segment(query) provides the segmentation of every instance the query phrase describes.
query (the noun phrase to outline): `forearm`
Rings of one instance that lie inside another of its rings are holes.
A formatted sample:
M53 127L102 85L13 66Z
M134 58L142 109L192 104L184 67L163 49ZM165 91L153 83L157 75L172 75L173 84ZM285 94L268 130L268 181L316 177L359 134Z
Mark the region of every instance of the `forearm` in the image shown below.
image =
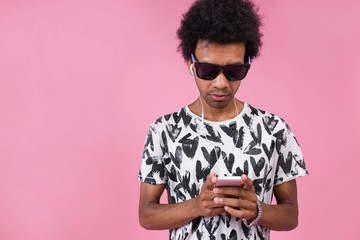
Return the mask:
M150 202L143 206L139 210L139 217L141 226L147 229L155 230L170 229L182 226L199 216L199 214L195 205L195 199L191 199L180 203L172 204L162 204L154 202Z
M288 231L293 229L297 227L298 223L298 210L297 205L289 202L283 202L283 203L272 205L262 203L263 213L261 218L258 224L262 226L271 230L282 231Z

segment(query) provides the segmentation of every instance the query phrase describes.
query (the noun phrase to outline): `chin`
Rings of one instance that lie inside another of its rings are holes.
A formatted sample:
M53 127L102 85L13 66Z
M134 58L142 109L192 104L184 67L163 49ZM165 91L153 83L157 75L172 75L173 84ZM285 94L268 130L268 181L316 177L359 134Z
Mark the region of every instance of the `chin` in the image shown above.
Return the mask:
M221 109L227 107L230 103L231 102L224 101L220 101L216 102L214 101L210 101L212 102L208 102L208 105L212 108Z

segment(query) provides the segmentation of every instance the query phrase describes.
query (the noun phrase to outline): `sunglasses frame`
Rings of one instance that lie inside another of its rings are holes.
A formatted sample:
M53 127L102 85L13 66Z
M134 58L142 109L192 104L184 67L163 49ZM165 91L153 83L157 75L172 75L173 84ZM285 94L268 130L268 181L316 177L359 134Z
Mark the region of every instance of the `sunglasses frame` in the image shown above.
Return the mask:
M197 61L193 53L191 53L191 59L196 71L196 74L200 79L210 81L214 80L218 75L222 72L228 81L239 81L245 78L249 69L250 69L251 63L251 61L250 56L246 56L248 57L248 63L246 64L234 64L222 65L207 63L202 63ZM198 75L198 71L196 65L200 65L198 64L205 65L209 65L214 66L220 70L217 75L213 78L208 78L206 79L202 78ZM245 72L243 76L240 78L232 78L223 70L228 67L232 67L233 66L241 66L245 68Z

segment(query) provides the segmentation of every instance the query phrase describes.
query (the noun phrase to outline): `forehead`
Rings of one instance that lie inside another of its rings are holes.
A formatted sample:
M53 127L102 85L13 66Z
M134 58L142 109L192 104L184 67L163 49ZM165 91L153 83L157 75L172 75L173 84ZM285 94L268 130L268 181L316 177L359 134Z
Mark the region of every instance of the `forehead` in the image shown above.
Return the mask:
M203 40L199 40L196 47L195 51L195 55L198 60L211 63L223 64L238 63L244 63L245 51L245 43L229 43L225 44L215 43L209 41Z

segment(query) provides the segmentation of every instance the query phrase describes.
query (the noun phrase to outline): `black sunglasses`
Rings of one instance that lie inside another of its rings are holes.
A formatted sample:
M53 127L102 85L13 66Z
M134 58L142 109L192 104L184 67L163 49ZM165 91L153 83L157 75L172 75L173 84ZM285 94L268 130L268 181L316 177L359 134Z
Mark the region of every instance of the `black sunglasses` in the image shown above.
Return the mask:
M232 81L238 81L243 79L246 77L247 73L250 68L250 58L248 55L248 63L246 64L239 64L219 65L215 64L205 63L198 62L195 58L193 53L191 53L191 59L195 67L197 76L201 79L206 80L214 80L220 73L222 71L227 80Z

